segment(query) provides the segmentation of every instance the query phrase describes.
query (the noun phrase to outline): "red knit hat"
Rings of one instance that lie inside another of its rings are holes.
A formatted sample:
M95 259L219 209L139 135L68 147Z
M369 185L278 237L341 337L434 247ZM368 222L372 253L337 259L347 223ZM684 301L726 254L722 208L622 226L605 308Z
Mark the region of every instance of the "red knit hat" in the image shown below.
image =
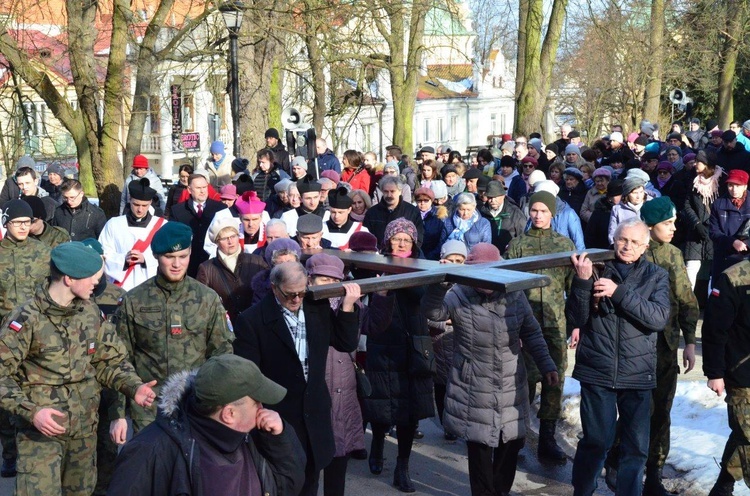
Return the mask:
M137 155L133 158L133 162L132 167L135 168L149 168L149 163L147 158L143 155Z
M478 243L472 247L464 264L478 264L503 260L497 247L490 243Z

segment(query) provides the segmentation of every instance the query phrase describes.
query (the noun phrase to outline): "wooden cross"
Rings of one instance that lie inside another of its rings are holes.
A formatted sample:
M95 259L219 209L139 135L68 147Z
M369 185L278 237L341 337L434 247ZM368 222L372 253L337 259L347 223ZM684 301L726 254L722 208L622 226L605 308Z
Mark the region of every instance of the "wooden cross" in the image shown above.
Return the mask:
M409 258L386 257L377 254L350 252L335 250L303 250L303 259L322 252L339 257L348 267L388 273L392 275L357 280L362 292L366 293L447 282L508 292L516 291L546 286L551 282L548 276L527 272L549 268L571 265L570 257L577 251L562 252L472 265L444 264L435 261ZM307 288L315 300L345 295L342 283L335 283ZM593 262L600 262L613 259L615 254L610 250L593 249L585 251Z

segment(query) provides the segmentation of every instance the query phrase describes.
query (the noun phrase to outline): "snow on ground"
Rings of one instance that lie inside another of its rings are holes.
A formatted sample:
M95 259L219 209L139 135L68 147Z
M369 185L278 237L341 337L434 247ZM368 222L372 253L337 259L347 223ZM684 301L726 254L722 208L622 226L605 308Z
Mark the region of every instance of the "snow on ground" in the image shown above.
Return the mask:
M719 470L718 466L729 431L726 406L724 396L718 397L706 387L705 381L680 381L677 386L677 390L672 409L671 448L667 462L677 470L681 494L706 495L713 485ZM568 426L563 430L568 442L575 448L580 432L580 417L578 411L580 403L580 384L574 379L566 376L564 392L563 408ZM737 482L735 486L735 496L750 496L750 490L741 482Z

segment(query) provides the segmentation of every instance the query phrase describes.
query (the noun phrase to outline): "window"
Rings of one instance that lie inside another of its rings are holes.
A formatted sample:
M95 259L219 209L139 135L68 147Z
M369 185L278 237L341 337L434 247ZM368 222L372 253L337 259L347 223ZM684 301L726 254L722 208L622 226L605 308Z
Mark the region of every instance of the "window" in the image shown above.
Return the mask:
M373 150L372 136L373 128L374 128L373 124L367 124L362 126L363 138L363 150Z
M427 142L431 141L430 131L430 127L431 123L429 118L424 120L423 129L423 140L421 141Z
M505 132L507 128L506 125L506 114L501 114L500 129L501 127L502 132Z
M192 93L184 93L182 97L182 132L190 132L194 131L195 114L194 103L194 98Z
M441 142L444 141L444 119L442 118L438 118L437 121L437 141Z
M457 133L458 117L456 116L451 116L450 118L450 122L449 139L452 140L456 140L457 138Z
M497 134L497 115L496 113L492 113L490 117L490 134L495 135L493 134Z
M158 96L150 95L148 102L148 120L147 118L148 132L151 134L160 134L160 124L161 120L160 115L160 100Z

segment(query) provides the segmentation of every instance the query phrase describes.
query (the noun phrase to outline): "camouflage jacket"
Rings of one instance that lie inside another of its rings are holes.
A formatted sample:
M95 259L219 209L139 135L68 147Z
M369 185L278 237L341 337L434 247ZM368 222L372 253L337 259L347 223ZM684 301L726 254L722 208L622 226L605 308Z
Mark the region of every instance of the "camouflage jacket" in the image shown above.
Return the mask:
M533 271L535 273L546 275L551 278L551 284L541 288L534 288L525 291L535 317L542 328L549 328L566 329L565 310L565 295L570 289L574 272L572 266L565 266ZM569 251L575 251L575 246L569 238L550 229L532 229L516 238L512 239L505 254L505 258L511 259Z
M664 329L664 337L670 349L675 351L679 346L680 329L685 339L685 344L696 344L695 336L697 323L699 316L699 306L688 277L683 257L681 251L670 243L660 243L651 239L646 254L647 260L666 270L669 275L670 297L670 316L668 324Z
M32 297L35 293L37 286L44 282L49 273L50 248L37 240L28 238L24 241L19 242L5 236L0 242L0 318L3 318L13 309Z
M60 306L51 299L48 290L49 284L39 287L33 298L13 310L0 325L0 406L20 417L22 423L31 423L35 415L41 408L52 407L67 414L67 418L56 421L65 427L69 437L89 436L95 432L98 418L97 413L99 403L100 383L132 397L142 382L126 358L126 351L113 326L103 321L101 313L93 302L76 299L67 307Z
M51 249L60 244L71 241L71 238L68 232L63 228L51 225L45 221L45 228L41 235L31 235L29 236L45 244Z
M189 277L177 283L168 282L159 274L128 292L123 298L115 319L118 333L123 340L137 372L147 382L154 379L158 381L155 391L171 374L200 367L210 356L232 353L233 336L228 330L226 313L216 292ZM155 408L150 409L148 414L134 404L130 416L142 418L145 413L147 418L155 416ZM123 419L124 411L122 404L120 414Z

